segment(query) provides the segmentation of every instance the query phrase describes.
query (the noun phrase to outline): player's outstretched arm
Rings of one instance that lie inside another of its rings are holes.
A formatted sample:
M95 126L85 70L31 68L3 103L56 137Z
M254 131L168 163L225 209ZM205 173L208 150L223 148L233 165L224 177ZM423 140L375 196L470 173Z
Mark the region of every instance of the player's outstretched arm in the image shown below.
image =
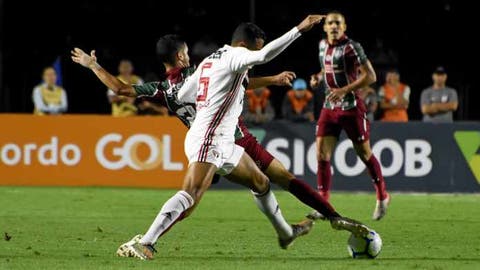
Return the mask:
M78 48L74 48L71 52L72 56L71 57L73 61L83 66L92 70L95 74L102 82L106 86L113 91L118 95L129 96L133 97L137 96L135 89L130 85L126 84L122 82L103 68L98 64L97 59L95 55L95 50L91 51L90 55L87 54L82 50Z
M236 72L244 69L249 66L263 64L268 62L274 58L278 55L283 51L304 32L308 31L315 25L320 23L325 16L323 15L310 15L298 25L280 37L270 42L264 47L258 51L254 51L246 50L231 56L230 67L232 71Z
M292 86L292 81L296 78L296 74L294 72L290 71L284 71L284 72L271 76L259 77L251 78L249 79L249 83L247 89L253 89L260 88L272 85L281 86Z

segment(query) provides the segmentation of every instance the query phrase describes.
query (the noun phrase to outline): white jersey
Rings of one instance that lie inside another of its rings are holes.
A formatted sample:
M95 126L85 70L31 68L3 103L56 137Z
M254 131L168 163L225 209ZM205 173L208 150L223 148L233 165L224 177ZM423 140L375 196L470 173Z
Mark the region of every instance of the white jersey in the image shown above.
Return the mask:
M233 58L241 58L241 55L249 51L242 47L233 47L226 45L213 54L202 61L197 70L199 71L198 86L196 94L196 105L197 113L196 118L190 130L193 135L208 138L219 135L233 138L237 122L243 108L242 104L245 90L248 85L248 66L237 68L233 73L231 66Z
M248 84L247 70L255 65L268 62L280 53L301 34L295 26L292 30L268 44L259 51L251 51L243 47L233 47L226 45L202 61L193 75L189 77L178 93L179 100L186 102L196 102L197 115L187 135L197 139L189 141L204 145L200 151L208 151L209 146L216 143L234 142L235 128L243 108L244 92Z

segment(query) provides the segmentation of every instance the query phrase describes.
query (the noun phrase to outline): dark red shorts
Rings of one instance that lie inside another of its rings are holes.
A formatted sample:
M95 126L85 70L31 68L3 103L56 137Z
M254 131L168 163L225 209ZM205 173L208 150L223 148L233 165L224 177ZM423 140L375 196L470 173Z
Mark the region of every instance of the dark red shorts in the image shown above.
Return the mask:
M357 106L349 110L343 110L339 108L329 109L323 108L319 117L316 128L316 136L318 137L333 136L338 138L343 128L348 136L354 143L360 143L369 139L370 131L370 123L366 116L366 110L362 101L357 99Z
M274 158L268 151L264 149L264 148L249 131L241 119L240 118L238 124L244 136L242 138L235 141L236 144L244 148L246 153L250 156L261 170L265 171L273 160Z

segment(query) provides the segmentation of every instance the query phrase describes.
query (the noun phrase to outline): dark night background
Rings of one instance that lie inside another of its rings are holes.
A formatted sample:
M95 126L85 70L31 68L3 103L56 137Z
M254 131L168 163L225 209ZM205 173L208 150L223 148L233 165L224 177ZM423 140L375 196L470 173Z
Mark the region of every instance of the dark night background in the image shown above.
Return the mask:
M447 84L458 91L460 104L456 116L456 120L480 120L480 111L473 101L479 98L477 73L472 64L478 57L472 35L476 34L472 4L448 0L436 1L419 5L412 1L263 1L259 0L231 1L168 1L140 0L127 2L82 0L72 1L52 1L0 0L0 112L32 112L31 92L34 86L40 82L41 72L44 67L53 63L57 56L61 56L64 86L68 95L69 113L110 113L104 87L91 72L71 62L68 54L72 47L77 46L86 50L96 49L100 64L110 71L116 73L118 61L124 58L132 59L137 73L144 77L149 72L161 73L162 68L155 58L155 42L159 36L169 33L180 33L187 39L191 48L196 40L209 33L220 46L229 42L231 33L239 22L252 20L265 30L270 41L298 24L308 13L323 13L331 9L340 10L345 14L348 26L347 35L361 43L370 58L379 52L375 45L377 40L383 40L384 50L391 50L397 55L398 64L391 64L399 69L402 81L410 85L412 89L409 112L411 120L420 120L419 100L420 92L431 84L431 73L436 66L441 65L447 69L449 78ZM255 75L265 75L287 70L295 71L298 76L308 79L311 73L318 71L318 42L323 32L322 27L317 27L299 39L276 59L268 64L254 68ZM273 104L278 107L287 88L274 88ZM382 66L374 63L374 69L381 70ZM380 76L376 87L384 81Z

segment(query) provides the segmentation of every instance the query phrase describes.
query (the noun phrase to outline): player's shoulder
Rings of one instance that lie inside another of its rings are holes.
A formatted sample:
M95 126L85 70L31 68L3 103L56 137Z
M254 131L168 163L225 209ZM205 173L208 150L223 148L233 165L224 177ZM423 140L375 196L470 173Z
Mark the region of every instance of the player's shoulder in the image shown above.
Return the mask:
M347 37L346 44L349 45L354 46L352 47L356 49L358 48L362 48L361 44L359 44L361 43L353 39Z
M234 47L227 45L225 45L226 54L234 55L245 54L243 53L247 53L250 51L247 48L239 46Z
M206 61L210 61L209 62L217 60L221 60L225 59L225 55L228 55L231 51L232 48L235 48L228 45L224 45L224 46L218 49L210 55L203 60L202 63ZM202 64L198 65L201 66Z
M33 89L34 92L37 92L41 90L42 87L43 89L44 85L45 84L41 83L36 85L35 85Z
M449 92L456 92L456 89L452 88L453 87L446 86L445 89Z
M164 79L156 82L155 81L157 90L161 91L165 91L169 89L171 86L171 85L170 81L166 78Z
M431 94L429 93L433 92L433 88L430 86L422 90L422 94Z

